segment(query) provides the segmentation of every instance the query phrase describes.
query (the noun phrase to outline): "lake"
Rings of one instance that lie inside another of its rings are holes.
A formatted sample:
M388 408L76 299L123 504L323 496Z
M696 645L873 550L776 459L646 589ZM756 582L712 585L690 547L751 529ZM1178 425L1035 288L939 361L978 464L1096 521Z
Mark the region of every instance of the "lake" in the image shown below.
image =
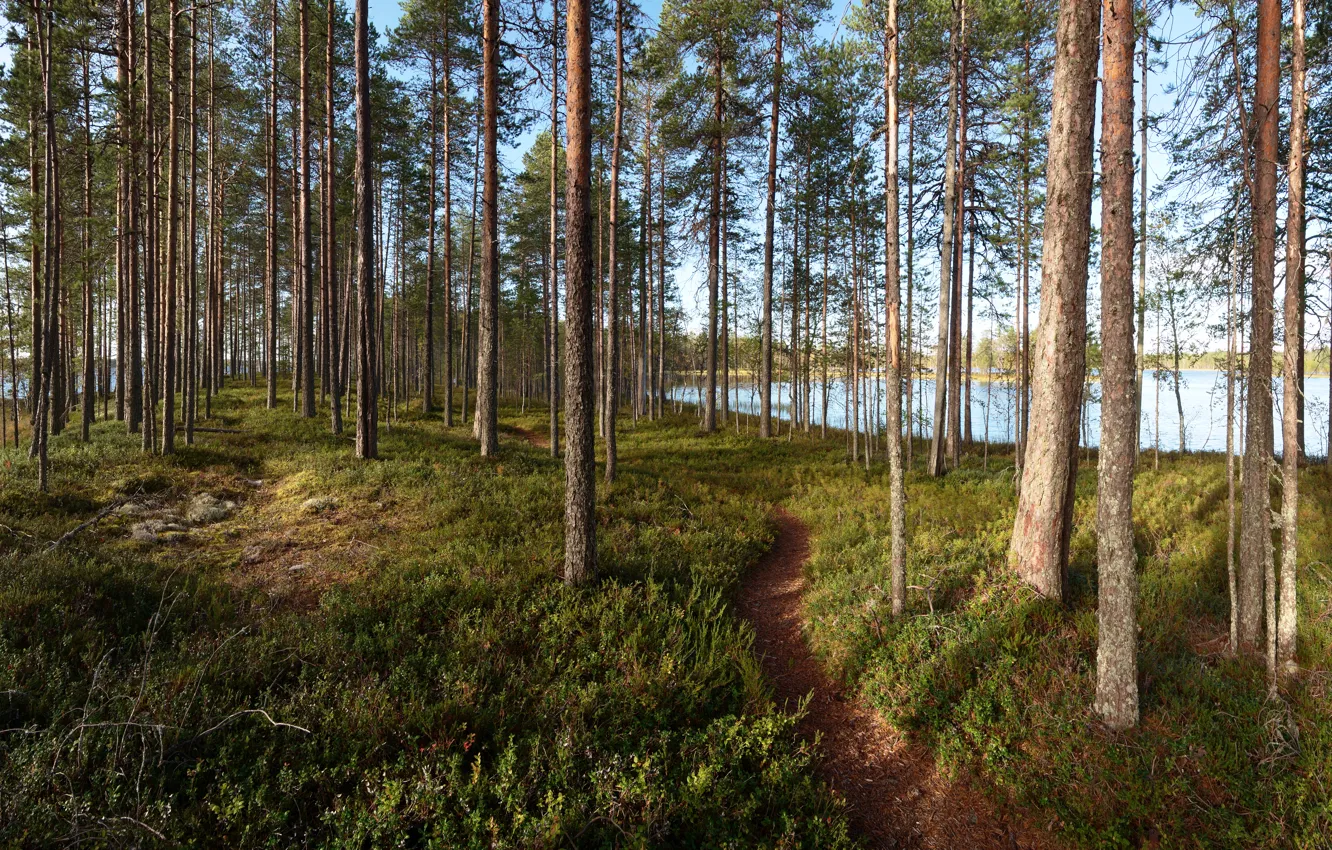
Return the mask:
M1189 451L1225 451L1226 391L1225 372L1207 370L1183 370L1180 375L1180 399L1182 403L1185 448ZM1147 370L1143 383L1143 411L1139 439L1143 450L1157 446L1158 430L1161 450L1172 451L1179 449L1179 406L1176 402L1173 372ZM1012 443L1014 438L1014 403L1017 395L1010 380L998 377L989 383L973 380L971 406L973 438L980 442L988 437L991 442ZM1327 376L1306 377L1305 433L1307 453L1323 457L1327 450L1329 389ZM934 384L932 379L913 380L912 418L913 432L922 438L931 434L929 422L933 414ZM1099 443L1099 388L1094 382L1090 400L1085 400L1081 444L1096 447ZM755 417L759 410L758 384L744 383L730 389L731 410ZM828 425L843 428L847 420L846 388L843 382L830 381L828 391ZM790 385L774 382L773 406L782 420L790 420ZM679 383L670 390L671 398L695 404L701 399L697 386ZM1281 381L1273 380L1274 414L1277 446L1280 442ZM883 381L864 383L877 398L879 428L885 424L882 408ZM821 384L815 381L812 392L814 406L810 422L821 425ZM1242 384L1236 383L1236 403L1238 409ZM1236 425L1236 446L1241 433ZM783 400L778 410L777 399Z

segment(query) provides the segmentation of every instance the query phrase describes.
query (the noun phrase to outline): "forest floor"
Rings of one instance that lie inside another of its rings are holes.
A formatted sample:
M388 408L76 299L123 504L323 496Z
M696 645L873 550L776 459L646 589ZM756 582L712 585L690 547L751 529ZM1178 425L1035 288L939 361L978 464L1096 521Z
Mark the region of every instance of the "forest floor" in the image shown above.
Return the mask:
M180 846L741 847L1328 847L1332 826L1332 676L1332 480L1320 469L1305 472L1301 518L1301 674L1274 703L1265 699L1261 661L1225 653L1224 474L1219 457L1169 457L1140 471L1135 502L1142 595L1143 727L1123 735L1103 732L1090 717L1095 627L1094 462L1080 473L1071 604L1063 610L1035 598L1009 576L1003 559L1012 516L1012 466L1003 456L970 456L942 482L909 475L910 599L900 622L886 616L887 472L848 465L843 441L802 436L765 442L729 430L703 438L692 415L620 424L620 478L598 496L598 583L573 591L560 581L563 467L546 446L547 412L503 410L500 458L479 459L469 431L411 411L382 430L380 463L354 462L349 438L328 435L326 422L263 409L261 391L236 387L217 400L210 431L169 459L144 456L120 423L99 421L87 446L72 431L53 440L53 492L37 494L34 467L19 450L0 455L0 845Z

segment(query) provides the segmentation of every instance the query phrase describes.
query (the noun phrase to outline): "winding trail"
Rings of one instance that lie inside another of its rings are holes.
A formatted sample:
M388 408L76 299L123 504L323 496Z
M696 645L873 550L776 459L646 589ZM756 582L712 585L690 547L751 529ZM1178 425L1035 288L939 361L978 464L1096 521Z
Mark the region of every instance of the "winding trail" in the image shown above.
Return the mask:
M940 773L930 752L920 744L915 744L827 676L807 645L802 634L804 577L803 568L809 557L809 528L779 506L773 514L779 532L771 549L747 575L735 600L740 614L753 625L757 636L755 648L780 705L790 712L808 695L807 711L799 725L801 735L819 740L821 775L834 791L846 800L853 827L867 846L874 848L952 848L1053 850L1059 847L1045 832L1005 816L964 777L952 780Z

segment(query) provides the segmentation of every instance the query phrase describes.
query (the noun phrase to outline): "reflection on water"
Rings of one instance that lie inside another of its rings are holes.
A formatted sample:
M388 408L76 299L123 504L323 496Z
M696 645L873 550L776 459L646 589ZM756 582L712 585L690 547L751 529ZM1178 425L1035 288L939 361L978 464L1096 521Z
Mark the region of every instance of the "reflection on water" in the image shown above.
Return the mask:
M1144 377L1140 444L1143 449L1159 445L1162 450L1178 450L1180 442L1180 407L1183 411L1184 444L1187 451L1225 451L1226 381L1224 372L1205 370L1182 370L1177 404L1172 371L1149 372ZM1004 443L1013 442L1016 392L1007 375L988 382L973 379L971 390L971 428L973 439ZM1305 437L1309 455L1324 455L1328 444L1328 379L1324 376L1306 378ZM911 405L912 431L918 436L930 436L935 384L931 379L913 380ZM1085 399L1081 443L1094 447L1099 444L1100 418L1099 387L1092 383L1090 397ZM829 381L827 397L827 421L831 427L844 428L847 421L847 389L844 382ZM863 430L868 399L872 420L883 428L883 381L862 381L862 404L860 415ZM760 404L757 383L745 383L730 388L731 409L743 415L757 415ZM791 419L789 383L773 383L774 413L784 420ZM676 384L671 390L671 398L694 404L701 398L700 388L692 384ZM816 426L822 423L822 385L813 383L811 423ZM1274 423L1280 428L1281 384L1279 379L1273 381ZM1239 410L1241 383L1236 385L1236 405ZM1236 424L1236 445L1241 436Z

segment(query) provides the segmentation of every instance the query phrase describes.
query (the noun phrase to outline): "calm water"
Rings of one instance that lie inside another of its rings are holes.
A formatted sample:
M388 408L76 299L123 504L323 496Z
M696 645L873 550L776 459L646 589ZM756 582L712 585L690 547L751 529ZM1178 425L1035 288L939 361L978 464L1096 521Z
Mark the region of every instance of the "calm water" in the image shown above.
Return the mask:
M1188 451L1225 451L1226 386L1225 373L1207 370L1185 370L1180 377L1185 446ZM1142 448L1155 447L1158 437L1157 394L1159 389L1159 437L1162 451L1179 449L1179 407L1176 402L1173 373L1163 371L1156 374L1149 370L1144 378L1140 439ZM971 414L973 438L979 441L988 437L992 442L1012 443L1014 431L1014 403L1016 395L1010 381L996 380L989 383L972 382ZM1329 382L1326 375L1306 378L1306 446L1310 455L1322 455L1327 451ZM912 424L916 436L930 436L934 394L933 379L913 381ZM1092 398L1084 403L1084 422L1081 432L1081 443L1095 447L1099 442L1099 386L1092 384ZM847 389L843 382L828 383L828 425L841 429L847 422ZM750 382L731 389L731 409L742 414L757 415L759 408L758 386ZM790 419L790 385L774 384L774 407L781 398L780 419ZM697 386L680 384L671 389L672 398L695 404L700 397ZM875 399L879 428L885 423L882 408L883 382L861 383ZM811 423L821 424L822 388L816 381L811 392L813 403ZM1281 383L1276 379L1274 386L1274 421L1280 430ZM1237 382L1236 401L1238 409L1240 386Z

